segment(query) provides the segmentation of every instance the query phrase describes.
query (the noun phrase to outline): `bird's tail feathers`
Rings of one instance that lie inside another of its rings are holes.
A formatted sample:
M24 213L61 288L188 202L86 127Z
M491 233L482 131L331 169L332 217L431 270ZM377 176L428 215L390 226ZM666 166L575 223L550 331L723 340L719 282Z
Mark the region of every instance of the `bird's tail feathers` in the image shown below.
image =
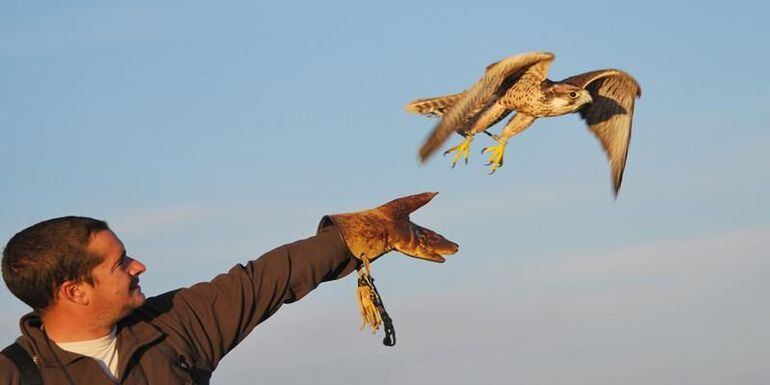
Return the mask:
M429 116L434 117L439 117L443 115L449 107L453 105L462 97L462 93L447 95L438 97L418 99L413 101L406 105L405 109L407 112Z

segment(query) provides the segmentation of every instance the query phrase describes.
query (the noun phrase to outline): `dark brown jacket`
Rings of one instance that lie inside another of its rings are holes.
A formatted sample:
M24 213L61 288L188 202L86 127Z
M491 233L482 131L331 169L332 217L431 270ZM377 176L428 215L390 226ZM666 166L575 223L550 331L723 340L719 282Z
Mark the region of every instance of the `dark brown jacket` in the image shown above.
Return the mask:
M328 226L316 236L279 247L244 265L238 265L210 281L149 298L144 305L119 322L117 330L120 384L128 385L145 384L208 384L212 372L223 357L251 332L253 328L273 314L282 304L297 301L322 282L343 277L355 269L357 262L350 254L336 228ZM17 341L36 359L46 385L62 384L113 385L113 381L107 376L94 359L62 350L49 340L41 329L41 321L34 312L21 318L22 335ZM0 354L0 385L20 384L20 375L14 364Z

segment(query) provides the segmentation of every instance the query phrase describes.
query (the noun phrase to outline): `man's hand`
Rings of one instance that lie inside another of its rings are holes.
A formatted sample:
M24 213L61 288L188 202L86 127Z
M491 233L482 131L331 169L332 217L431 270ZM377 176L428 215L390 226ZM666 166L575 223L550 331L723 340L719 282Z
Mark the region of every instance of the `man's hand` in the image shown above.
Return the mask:
M412 223L409 218L409 214L428 203L437 193L427 192L396 199L376 208L359 212L325 216L321 221L319 228L323 228L331 223L335 224L340 231L351 253L358 258L366 256L369 260L373 260L390 251L396 250L407 255L436 262L445 262L443 255L454 254L458 249L458 245L446 239L436 232Z

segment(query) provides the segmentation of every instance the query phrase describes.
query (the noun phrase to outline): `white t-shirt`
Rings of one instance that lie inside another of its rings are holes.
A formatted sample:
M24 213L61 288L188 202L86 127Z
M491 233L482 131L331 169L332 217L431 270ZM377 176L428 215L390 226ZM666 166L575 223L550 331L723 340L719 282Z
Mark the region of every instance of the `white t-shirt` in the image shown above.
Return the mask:
M96 339L83 341L63 343L55 343L62 349L71 352L94 358L100 365L105 372L115 381L117 381L118 359L116 329L114 326L109 335Z

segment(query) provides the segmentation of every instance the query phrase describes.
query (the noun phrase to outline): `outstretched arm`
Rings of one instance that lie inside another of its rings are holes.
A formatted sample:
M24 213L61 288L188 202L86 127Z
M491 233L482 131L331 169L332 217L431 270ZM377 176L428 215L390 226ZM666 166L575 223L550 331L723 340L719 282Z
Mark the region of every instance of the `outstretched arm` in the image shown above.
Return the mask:
M134 314L155 325L189 347L197 368L213 370L224 355L232 349L260 323L272 315L284 304L299 300L321 283L343 277L357 268L361 262L357 257L365 256L372 260L388 251L397 250L408 255L435 261L443 261L441 254L451 254L457 251L457 245L428 229L416 225L409 220L409 214L429 201L435 194L425 193L397 199L374 209L355 213L328 216L323 219L317 235L279 247L244 265L238 265L210 281L148 299L145 305Z
M137 315L156 325L165 332L189 347L196 367L213 370L224 355L232 349L259 324L271 316L285 303L291 303L302 298L322 282L341 278L353 271L360 262L352 257L335 226L323 229L315 236L278 247L243 265L239 263L226 273L219 275L209 282L205 282L148 299Z

